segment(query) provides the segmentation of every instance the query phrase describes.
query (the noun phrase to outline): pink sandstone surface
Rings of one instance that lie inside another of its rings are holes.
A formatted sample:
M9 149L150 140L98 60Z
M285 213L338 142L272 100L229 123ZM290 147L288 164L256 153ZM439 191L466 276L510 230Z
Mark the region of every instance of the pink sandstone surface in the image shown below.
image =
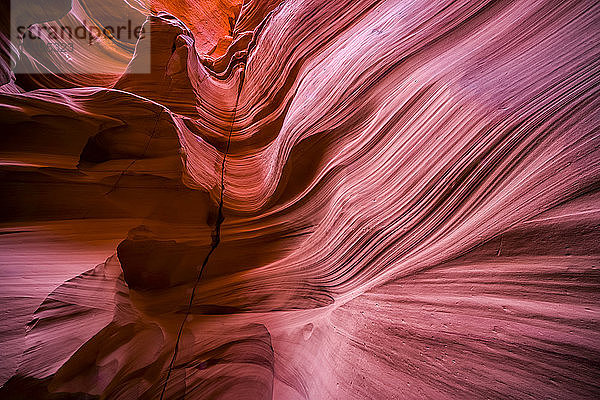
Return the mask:
M137 6L152 34L150 47L116 48L109 43L94 53L82 45L69 54L53 54L56 67L102 65L104 74L47 73L24 48L16 61L40 69L32 74L11 73L8 36L3 35L0 92L0 305L0 398L13 399L542 399L588 399L600 397L600 5L594 1L492 0L156 0L146 7L133 1L106 0L98 12L119 13ZM87 10L50 0L43 11L32 11L30 24L81 19ZM132 73L145 50L151 52L150 74Z

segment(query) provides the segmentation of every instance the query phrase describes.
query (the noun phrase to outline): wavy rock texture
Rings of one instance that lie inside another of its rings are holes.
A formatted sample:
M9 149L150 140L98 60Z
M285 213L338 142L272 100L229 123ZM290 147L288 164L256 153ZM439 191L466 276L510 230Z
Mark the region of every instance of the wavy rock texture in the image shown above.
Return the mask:
M111 0L102 3L104 12L118 13L135 5L152 31L151 46L114 49L103 74L11 74L9 56L3 57L0 93L1 277L2 326L1 397L9 399L214 399L594 398L600 396L600 100L599 5L593 1L299 0L160 0L149 4ZM36 24L82 17L83 8L64 9L58 0L34 17ZM57 56L55 63L103 63L102 55L77 46L68 61ZM143 51L151 51L151 74L131 74ZM36 64L23 47L16 62ZM10 45L5 35L1 45L6 56Z

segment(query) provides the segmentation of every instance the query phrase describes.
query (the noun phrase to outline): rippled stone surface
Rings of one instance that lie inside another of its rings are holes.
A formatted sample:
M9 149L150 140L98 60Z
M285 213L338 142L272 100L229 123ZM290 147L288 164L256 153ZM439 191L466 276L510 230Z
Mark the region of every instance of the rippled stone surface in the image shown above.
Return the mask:
M241 399L594 398L600 395L600 273L599 5L588 1L489 1L159 0L149 3L108 0L100 8L114 14L137 4L151 32L151 42L138 41L136 49L104 48L105 54L76 46L68 59L56 54L55 65L103 65L104 74L11 74L8 36L3 35L0 92L0 275L2 314L0 337L0 399ZM81 19L85 10L55 2L31 18L40 23ZM150 74L133 73L147 51L151 55ZM17 62L39 65L23 48Z

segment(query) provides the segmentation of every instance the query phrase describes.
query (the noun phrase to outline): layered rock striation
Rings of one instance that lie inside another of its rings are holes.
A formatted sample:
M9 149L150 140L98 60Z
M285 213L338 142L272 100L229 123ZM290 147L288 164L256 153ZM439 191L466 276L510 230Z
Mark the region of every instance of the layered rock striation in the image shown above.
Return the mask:
M589 1L381 1L347 0L156 1L148 3L108 0L97 12L114 13L132 9L144 17L151 35L123 48L104 42L96 53L78 45L67 55L55 54L54 65L103 65L103 74L48 73L23 46L10 56L11 42L3 35L0 92L0 182L2 186L0 270L2 314L1 398L213 399L593 398L600 394L600 194L599 5ZM37 25L81 18L90 9L56 3L32 17ZM10 62L34 66L29 74L12 74ZM134 73L146 54L151 61L149 74Z

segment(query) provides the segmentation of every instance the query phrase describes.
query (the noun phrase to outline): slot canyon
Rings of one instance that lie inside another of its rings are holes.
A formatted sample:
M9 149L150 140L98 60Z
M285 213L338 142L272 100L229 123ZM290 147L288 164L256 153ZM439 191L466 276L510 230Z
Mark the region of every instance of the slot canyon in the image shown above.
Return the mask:
M273 399L278 400L375 399L599 399L600 395L600 2L584 0L14 0L2 6L0 77L0 399Z

